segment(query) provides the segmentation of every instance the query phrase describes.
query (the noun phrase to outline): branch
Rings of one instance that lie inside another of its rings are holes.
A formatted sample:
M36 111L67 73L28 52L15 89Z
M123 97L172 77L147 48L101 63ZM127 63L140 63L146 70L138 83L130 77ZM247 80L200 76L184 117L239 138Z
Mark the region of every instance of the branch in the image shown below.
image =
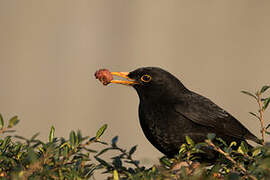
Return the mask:
M262 142L263 145L265 145L265 137L266 129L264 123L264 118L263 114L264 116L263 112L264 113L262 101L261 97L261 93L257 92L256 94L257 98L257 102L259 106L259 114L260 114L259 118L261 125Z
M8 128L4 128L0 129L0 134L8 133L15 132L15 130L12 130Z
M235 161L228 153L226 153L220 148L213 144L211 140L205 140L205 142L209 145L214 148L214 150L220 153L226 157L226 159L227 159L232 162L235 166L242 170L242 172L252 179L253 180L257 180L257 178L253 176L248 174L247 170L240 164Z

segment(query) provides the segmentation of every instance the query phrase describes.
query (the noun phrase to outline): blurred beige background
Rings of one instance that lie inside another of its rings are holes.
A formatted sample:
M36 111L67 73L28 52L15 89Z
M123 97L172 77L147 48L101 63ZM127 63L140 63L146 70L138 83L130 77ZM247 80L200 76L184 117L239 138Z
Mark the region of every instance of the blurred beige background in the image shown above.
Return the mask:
M39 131L43 139L47 138L51 125L56 127L56 135L68 137L68 133L72 130L81 129L84 135L94 135L97 129L106 122L110 126L103 137L108 141L115 135L119 135L119 145L128 148L135 144L139 145L136 157L142 160L142 164L148 165L157 160L161 155L145 138L140 128L137 114L138 98L133 89L118 85L110 85L104 88L93 76L95 70L105 67L113 71L130 71L142 66L158 66L168 70L180 78L187 87L209 98L234 115L254 133L259 136L259 123L247 113L251 111L255 111L257 107L255 101L240 93L241 90L255 91L265 84L269 84L270 52L270 1L266 0L197 0L193 1L177 0L106 0L83 0L79 1L67 0L44 1L40 0L0 0L0 111L6 119L18 114L22 122L17 126L17 131L28 137ZM268 124L270 115L267 110L266 117Z

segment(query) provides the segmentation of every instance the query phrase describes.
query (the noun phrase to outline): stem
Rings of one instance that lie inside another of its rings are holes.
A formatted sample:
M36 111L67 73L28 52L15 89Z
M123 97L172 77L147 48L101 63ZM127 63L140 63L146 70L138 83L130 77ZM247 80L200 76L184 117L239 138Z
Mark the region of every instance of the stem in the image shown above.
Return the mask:
M259 112L260 116L259 118L261 125L262 142L263 145L265 145L265 135L266 131L264 123L263 111L264 112L262 103L261 98L261 93L256 93L257 97L257 102L259 106Z
M126 152L127 151L120 148L117 146L114 148L118 150L126 156L126 159L128 159L133 162L134 162L133 164L137 167L136 168L140 169L140 166L136 163L135 163L135 160Z
M253 180L257 180L257 178L253 176L248 174L247 170L240 164L235 161L228 153L226 153L221 149L212 143L213 142L209 140L205 140L205 142L209 145L214 148L214 150L220 153L226 157L226 159L227 159L232 162L235 166L242 170L244 173L245 174Z
M0 134L2 134L10 132L14 132L16 131L8 128L3 128L1 129L0 130Z

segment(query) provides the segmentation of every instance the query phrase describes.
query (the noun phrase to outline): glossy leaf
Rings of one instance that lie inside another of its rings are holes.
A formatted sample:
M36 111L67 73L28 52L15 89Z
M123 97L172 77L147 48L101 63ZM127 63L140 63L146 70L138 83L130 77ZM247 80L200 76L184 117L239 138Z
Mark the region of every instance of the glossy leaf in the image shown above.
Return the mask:
M260 119L258 115L252 112L249 112L249 114L250 114L257 118L258 119Z
M2 149L6 149L7 145L9 144L11 140L11 136L7 136L2 143L0 147Z
M109 150L115 149L113 148L104 148L106 149L102 149L97 155L94 155L97 157L103 154Z
M69 137L70 143L73 148L76 144L76 135L74 131L71 131Z
M254 157L260 154L261 153L261 149L259 148L255 149L252 153L253 158Z
M113 170L113 180L119 180L119 176L117 170Z
M55 130L54 126L52 126L49 134L49 142L53 142Z
M1 113L0 116L0 129L2 129L4 125L4 121Z
M30 141L32 141L36 139L40 133L38 133L34 134L31 138Z
M161 163L166 166L170 167L172 164L168 158L166 157L162 157L160 160Z
M113 159L113 160L112 164L117 168L121 168L122 166L122 162L120 157L116 157L114 158Z
M237 146L237 143L234 141L230 143L232 144L229 145L230 148L234 146Z
M94 158L102 165L109 168L112 167L111 165L102 159L97 157Z
M105 124L97 131L96 135L96 139L99 139L105 131L107 128L107 124Z
M237 152L241 154L245 154L241 146L239 146L237 150Z
M137 145L134 146L130 149L129 154L130 156L136 151L137 147Z
M186 141L189 145L194 146L195 143L194 142L189 136L186 136Z
M265 100L263 106L263 110L265 110L268 106L270 102L270 97L266 99Z
M118 136L116 136L112 139L111 143L112 141L112 146L115 147L117 142L118 142Z
M264 93L266 90L270 88L270 86L266 85L262 87L260 91L260 93Z
M224 140L220 138L216 138L216 140L220 141L223 145L227 146L227 144Z
M11 128L19 122L18 116L16 116L12 117L9 121L8 129L9 128Z
M242 154L247 154L248 150L246 147L245 143L243 142L242 141L240 146L239 146L237 151Z
M253 94L247 91L240 91L243 93L256 99L258 98Z
M179 153L180 154L186 151L187 149L187 145L186 144L182 144L180 148Z

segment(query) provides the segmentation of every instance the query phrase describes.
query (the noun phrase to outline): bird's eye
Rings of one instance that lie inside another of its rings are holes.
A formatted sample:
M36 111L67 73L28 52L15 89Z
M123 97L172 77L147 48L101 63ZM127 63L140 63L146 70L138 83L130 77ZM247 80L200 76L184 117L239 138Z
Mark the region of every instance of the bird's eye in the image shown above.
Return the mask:
M152 78L150 75L143 75L141 78L142 81L145 82L150 82Z

